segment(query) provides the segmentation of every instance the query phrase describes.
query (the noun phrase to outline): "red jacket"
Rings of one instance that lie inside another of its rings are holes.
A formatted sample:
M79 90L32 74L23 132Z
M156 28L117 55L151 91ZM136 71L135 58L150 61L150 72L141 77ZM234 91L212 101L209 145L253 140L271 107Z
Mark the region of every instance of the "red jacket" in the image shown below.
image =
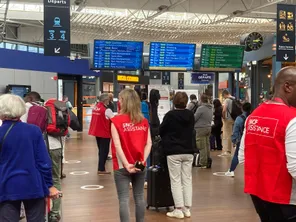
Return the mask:
M103 138L110 138L111 136L111 124L110 120L106 118L105 113L107 108L106 107L102 102L100 102L93 108L91 121L89 131L89 135L90 135Z
M118 132L120 138L122 149L128 162L135 165L136 161L144 161L144 151L147 141L149 126L148 120L144 118L142 122L137 124L132 124L128 115L118 115L111 119L111 120ZM116 153L116 149L112 139L112 143L111 145L112 149L112 153L113 167L115 171L124 167L121 162L117 157Z
M287 161L285 149L286 128L291 120L296 117L296 111L282 103L277 103L267 102L259 106L248 118L246 122L244 146L245 162L245 192L256 196L266 201L281 204L296 204L296 188L294 185L294 180L288 171L287 166Z

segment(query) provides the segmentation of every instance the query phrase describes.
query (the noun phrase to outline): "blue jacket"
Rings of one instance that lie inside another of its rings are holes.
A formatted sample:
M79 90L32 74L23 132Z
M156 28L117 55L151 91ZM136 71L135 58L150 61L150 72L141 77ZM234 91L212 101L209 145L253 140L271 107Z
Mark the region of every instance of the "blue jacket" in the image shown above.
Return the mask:
M146 101L142 101L141 104L141 111L143 115L148 121L149 123L150 121L150 112L149 105Z
M245 116L245 119L242 118L242 116L238 116L235 121L234 124L232 137L231 138L233 143L236 144L240 143L242 135L244 128L244 124L247 117L247 113L245 112L244 111L242 115Z
M50 158L40 129L36 126L21 122L17 122L7 136L3 144L0 156L0 202L9 201L43 198L49 195L49 188L53 186L52 175L52 167ZM0 142L11 125L13 121L4 121L2 126L0 128Z

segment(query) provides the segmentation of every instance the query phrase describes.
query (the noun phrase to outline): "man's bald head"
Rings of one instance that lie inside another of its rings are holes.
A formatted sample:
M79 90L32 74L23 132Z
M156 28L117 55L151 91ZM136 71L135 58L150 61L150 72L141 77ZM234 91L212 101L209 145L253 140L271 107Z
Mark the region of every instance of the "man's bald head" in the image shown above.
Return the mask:
M296 67L289 66L282 69L278 72L275 82L274 87L274 97L278 97L282 99L283 99L286 104L291 106L296 107Z

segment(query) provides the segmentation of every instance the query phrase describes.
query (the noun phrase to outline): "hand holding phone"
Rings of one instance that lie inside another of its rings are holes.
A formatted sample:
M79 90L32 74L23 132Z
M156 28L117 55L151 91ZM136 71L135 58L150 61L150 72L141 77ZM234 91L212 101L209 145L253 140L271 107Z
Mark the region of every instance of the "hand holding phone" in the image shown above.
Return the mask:
M138 160L135 164L135 168L140 169L138 170L144 171L145 167L143 163L139 161Z

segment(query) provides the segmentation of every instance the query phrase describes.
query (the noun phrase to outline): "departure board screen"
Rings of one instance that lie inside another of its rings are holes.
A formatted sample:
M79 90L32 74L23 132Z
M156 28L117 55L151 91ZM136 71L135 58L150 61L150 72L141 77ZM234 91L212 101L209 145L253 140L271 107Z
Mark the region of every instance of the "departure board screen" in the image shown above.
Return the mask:
M201 55L200 62L200 70L205 71L234 71L241 70L243 61L244 53L245 46L233 45L202 45Z
M143 46L143 42L125 41L103 40L94 40L94 54L93 59L94 59L93 63L94 69L103 69L124 70L137 70L142 68Z
M196 44L174 43L151 42L150 47L150 53L149 70L158 70L185 71L189 71L193 70L194 63Z

